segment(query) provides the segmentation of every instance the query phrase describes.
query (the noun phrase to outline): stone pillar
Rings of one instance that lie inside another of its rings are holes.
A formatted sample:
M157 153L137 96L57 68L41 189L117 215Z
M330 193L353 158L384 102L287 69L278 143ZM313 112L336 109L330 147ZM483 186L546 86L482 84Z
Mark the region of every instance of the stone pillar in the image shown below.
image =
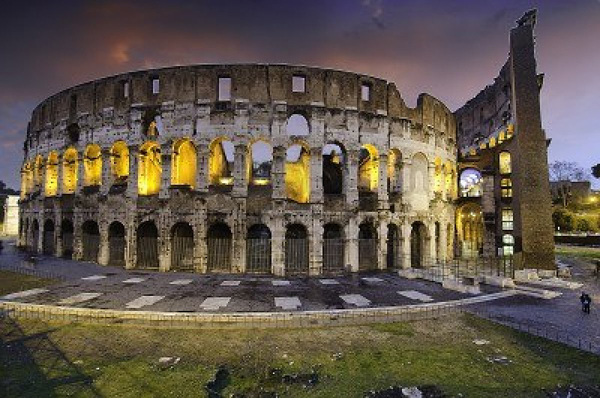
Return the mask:
M277 146L273 148L273 158L272 169L271 176L272 174L273 199L286 199L285 178L285 170L286 152L286 148L281 146Z
M136 203L133 201L129 203L129 210L127 215L126 230L126 262L125 269L133 269L137 264L137 221L136 214L137 208ZM136 189L135 193L137 198L137 182L136 183ZM136 173L137 175L137 168ZM131 178L131 172L130 175Z
M270 225L272 236L271 246L272 250L271 254L272 258L272 273L277 276L285 276L285 251L284 247L285 243L285 231L283 219L281 215L277 215L272 220L272 224Z
M405 220L401 227L401 249L400 247L402 259L401 263L403 269L411 268L411 237L412 227L409 221Z
M439 247L440 245L439 256L438 261L447 261L448 259L448 251L447 249L448 245L447 228L447 224L444 224L440 223L440 232Z
M57 183L56 194L57 196L61 196L63 191L63 186L62 182L63 176L63 159L62 155L58 155L57 176Z
M431 200L435 198L435 163L433 162L428 162L428 174L429 194L429 200Z
M496 257L495 227L495 223L493 222L496 218L496 208L494 190L494 176L491 174L483 173L482 180L482 197L481 201L482 207L483 229L483 256L488 257ZM499 213L501 218L501 211ZM499 221L501 224L501 219Z
M323 272L323 227L321 221L321 214L313 214L311 227L309 230L310 243L309 247L310 253L310 258L309 275L312 276L321 275Z
M428 254L430 261L430 263L432 266L436 259L436 250L435 227L435 222L430 222L427 226L428 231L426 244L428 245Z
M101 221L99 223L99 227L100 239L99 246L98 263L105 266L109 264L109 253L110 247L109 249L108 227L108 223Z
M233 178L234 180L232 194L235 197L246 197L248 190L247 168L247 164L248 146L244 143L240 143L235 145L234 152L234 163Z
M129 151L129 173L127 181L127 197L136 199L138 195L139 162L139 148L136 144L128 147Z
M321 145L318 147L311 147L310 150L310 198L309 196L310 203L323 203L324 198L323 187L323 158L322 153L323 149Z
M447 201L448 197L447 198L446 183L446 169L442 163L441 170L441 175L440 179L441 179L440 189L441 193L441 197L443 201Z
M209 143L202 142L197 144L197 155L196 178L196 191L201 192L208 192L209 182L209 159L210 155L209 150Z
M111 162L110 149L108 148L103 148L101 152L102 160L102 169L101 184L100 193L103 195L107 195L112 184Z
M351 217L348 222L346 229L346 265L347 271L352 272L359 272L359 259L358 236L359 230L358 226L358 222L355 217Z
M378 206L379 210L386 210L389 208L388 197L388 186L387 182L388 170L387 171L388 163L388 153L381 153L379 156L378 179Z
M207 242L206 238L207 228L207 219L206 208L199 201L195 201L195 211L193 223L195 227L194 240L194 267L196 272L205 273L207 272Z
M233 272L245 273L246 267L246 234L247 230L246 217L246 201L245 197L240 199L236 199L236 213L233 222L234 223L233 228Z
M159 194L159 198L164 199L169 198L170 194L169 189L171 185L172 154L172 144L170 141L161 145L161 157L162 163L161 184Z
M358 205L359 198L358 195L358 176L359 150L347 150L347 172L345 176L346 178L343 185L345 190L346 200L347 203L356 206Z
M402 170L401 181L401 192L405 198L410 192L411 182L411 169L412 161L409 159L403 158L402 163L402 167L401 172Z
M78 161L77 166L77 181L75 193L77 194L81 194L84 186L85 174L85 166L84 164L85 160L85 156L82 154Z
M378 269L385 269L387 266L387 239L388 227L386 219L380 219L377 228L379 245L378 256Z

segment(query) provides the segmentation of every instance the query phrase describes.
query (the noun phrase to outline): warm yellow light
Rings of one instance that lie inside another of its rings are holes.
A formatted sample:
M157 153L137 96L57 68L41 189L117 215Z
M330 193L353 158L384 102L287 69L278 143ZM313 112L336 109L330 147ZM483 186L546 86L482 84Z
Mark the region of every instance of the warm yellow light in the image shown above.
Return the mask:
M70 147L66 150L63 155L62 169L62 188L63 194L70 194L74 193L77 185L78 171L78 154L75 148Z
M298 160L294 162L288 161L285 164L285 177L286 193L288 198L299 203L308 203L310 195L310 156L304 147L302 148Z
M51 152L47 159L46 168L45 191L45 195L49 197L57 195L58 185L58 169L59 165L58 158L58 154L55 152Z
M102 171L102 162L101 151L100 147L96 144L92 144L87 146L84 156L84 186L96 186L101 185Z
M367 150L368 156L363 160L359 166L359 188L372 192L376 192L378 187L379 173L379 158L377 149L371 145L365 145L363 148Z
M159 192L162 172L162 162L159 145L155 142L148 141L140 149L139 159L138 190L139 194L143 196L156 194Z
M113 180L118 181L125 181L129 174L129 151L127 145L122 141L117 141L113 146L110 153L111 159L111 171Z
M232 185L234 181L233 177L222 177L220 178L219 179L219 184L222 185Z
M221 184L221 178L230 177L231 173L230 174L229 166L223 145L225 141L222 139L217 139L212 142L210 146L209 163L209 181L211 185L217 185Z
M183 139L176 142L173 147L172 164L172 170L171 183L174 185L185 185L195 188L196 168L196 150L194 145L189 139Z
M256 185L260 185L262 186L270 184L270 179L266 178L254 178L253 180L253 184Z

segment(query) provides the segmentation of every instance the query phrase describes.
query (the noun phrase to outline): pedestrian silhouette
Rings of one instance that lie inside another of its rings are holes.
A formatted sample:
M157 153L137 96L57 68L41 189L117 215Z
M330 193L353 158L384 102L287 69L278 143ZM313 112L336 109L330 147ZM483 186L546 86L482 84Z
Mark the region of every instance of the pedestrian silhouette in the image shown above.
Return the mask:
M583 302L583 312L589 314L590 312L591 301L592 301L590 296L586 292Z

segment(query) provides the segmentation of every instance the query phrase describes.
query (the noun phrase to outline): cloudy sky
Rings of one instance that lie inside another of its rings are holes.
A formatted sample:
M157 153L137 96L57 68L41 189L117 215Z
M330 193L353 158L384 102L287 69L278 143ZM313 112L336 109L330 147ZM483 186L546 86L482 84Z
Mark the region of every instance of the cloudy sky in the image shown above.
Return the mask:
M587 168L600 161L600 0L542 0L536 1L450 0L341 0L139 1L28 1L4 2L0 28L0 179L17 188L26 126L32 110L41 100L67 87L108 75L133 70L183 64L245 62L306 64L361 72L394 81L408 104L414 107L418 93L427 92L442 100L454 111L494 79L507 56L509 30L525 10L538 7L537 44L538 70L546 74L542 97L543 124L551 140L550 159L576 161Z

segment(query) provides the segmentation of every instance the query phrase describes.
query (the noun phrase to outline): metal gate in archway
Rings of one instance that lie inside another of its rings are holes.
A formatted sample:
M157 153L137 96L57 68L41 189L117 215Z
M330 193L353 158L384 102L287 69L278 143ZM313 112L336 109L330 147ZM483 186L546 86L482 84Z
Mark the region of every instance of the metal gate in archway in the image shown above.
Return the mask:
M30 245L30 250L34 252L37 252L38 248L39 236L39 225L36 219L32 224L32 231L30 239L31 239Z
M271 233L268 227L263 224L257 224L249 228L246 241L246 272L251 273L271 273Z
M295 224L288 227L285 237L285 273L291 275L308 275L309 269L309 241L307 236L307 232L304 226L297 224Z
M93 221L86 221L82 226L82 261L91 261L96 262L98 259L100 240L99 228L97 223Z
M147 221L139 225L137 232L137 262L136 264L137 268L146 269L156 269L159 267L158 250L158 231L156 225L151 221Z
M323 273L335 274L344 272L345 256L345 242L343 238L342 230L340 226L336 224L328 224L324 226L323 243Z
M223 223L215 223L209 229L207 235L207 249L208 253L207 260L207 270L214 272L231 272L232 266L232 236L231 231L227 225Z
M74 228L72 222L69 220L64 220L61 224L62 248L62 253L63 257L67 258L71 258L73 253Z
M359 257L359 270L362 271L378 269L378 243L377 234L374 227L370 224L361 224L359 227L359 237L358 241Z
M53 255L55 251L55 233L54 222L48 219L44 224L43 247L43 253L47 255Z
M194 271L194 235L192 227L188 223L180 222L175 225L172 230L171 245L171 269L181 271Z
M113 222L109 227L109 236L108 240L109 244L109 265L121 267L125 267L125 250L126 246L125 231L124 225L119 222Z
M388 225L387 245L387 249L386 258L387 268L400 268L400 254L399 235L397 226L393 224Z

